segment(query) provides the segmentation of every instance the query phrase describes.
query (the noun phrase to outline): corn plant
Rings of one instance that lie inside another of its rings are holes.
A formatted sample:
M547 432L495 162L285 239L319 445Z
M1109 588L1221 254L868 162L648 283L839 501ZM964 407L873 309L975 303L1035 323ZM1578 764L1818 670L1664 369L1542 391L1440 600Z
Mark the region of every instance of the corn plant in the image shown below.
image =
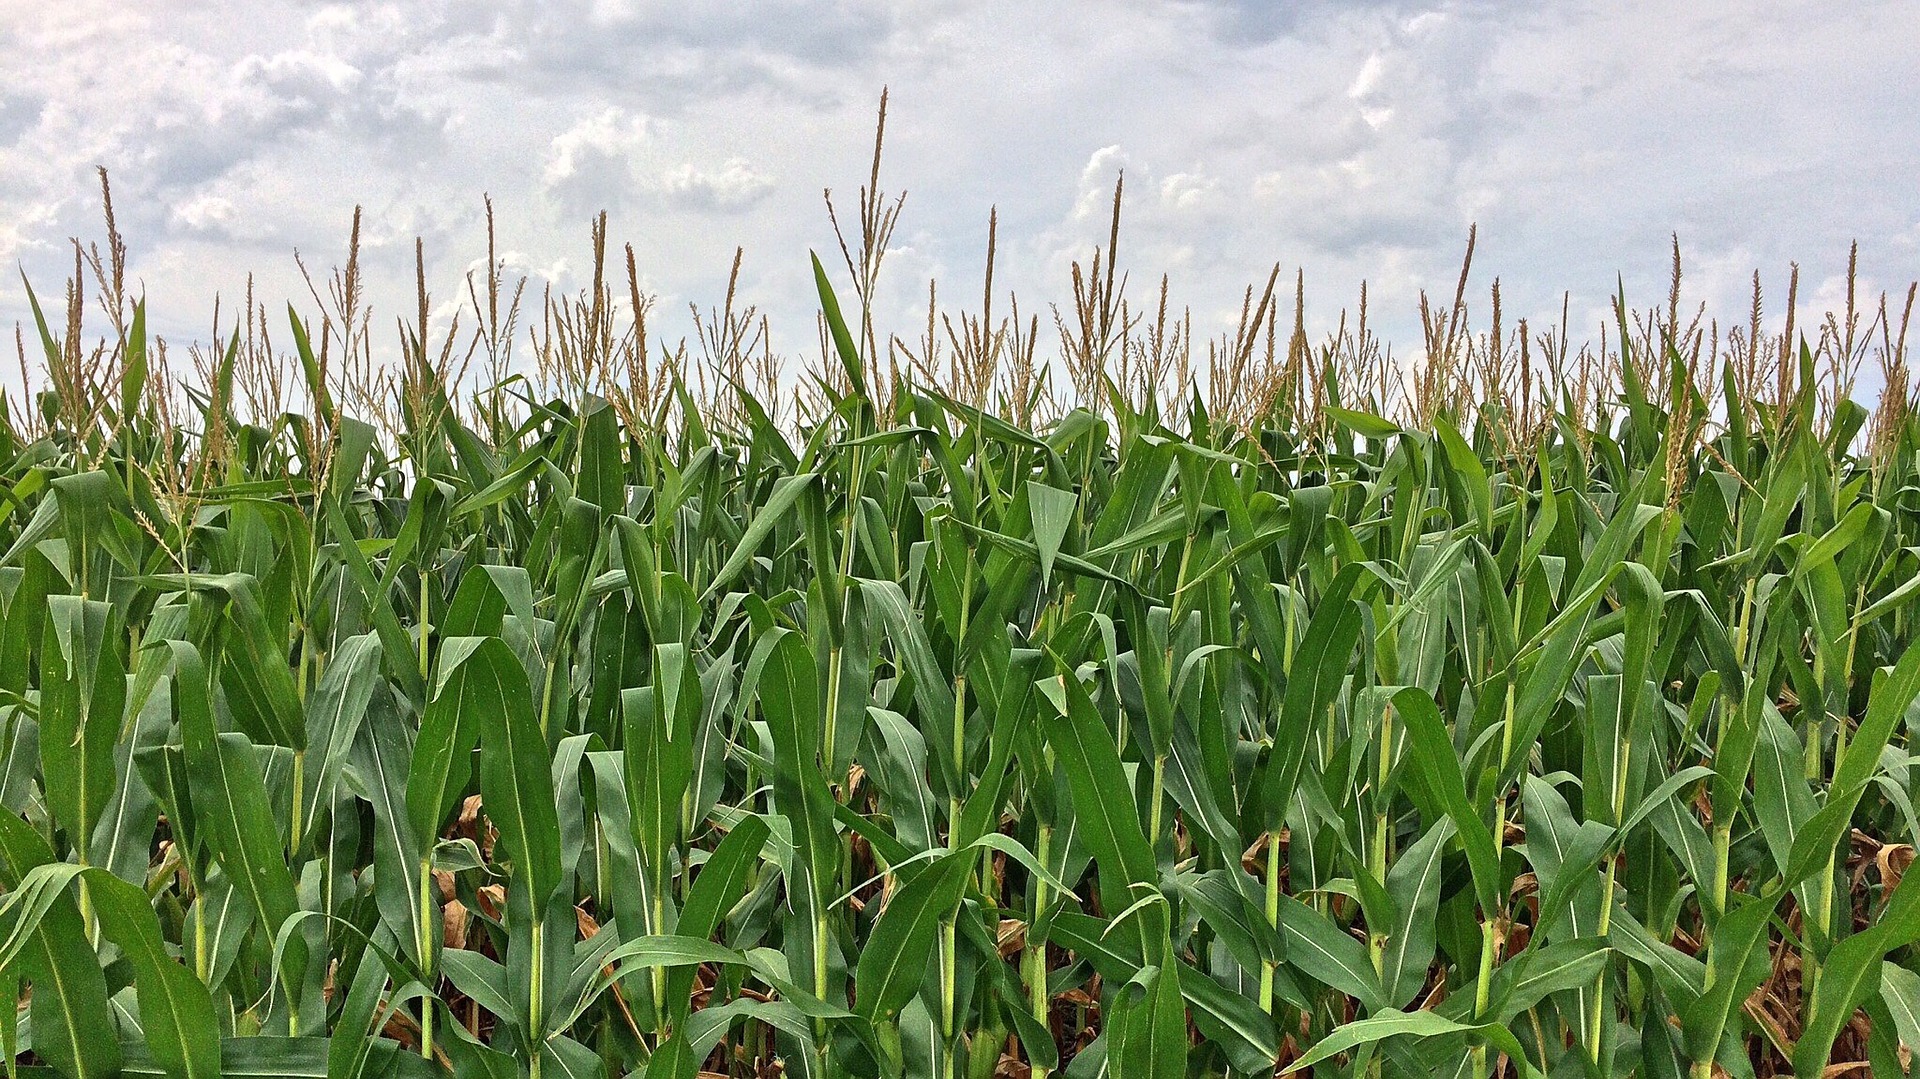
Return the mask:
M0 422L0 975L18 1006L0 1016L7 1075L868 1076L1647 1076L1901 1074L1920 1037L1920 888L1901 884L1919 838L1910 729L1920 691L1920 426L1908 408L1903 316L1763 336L1757 286L1751 330L1707 347L1673 305L1638 316L1620 299L1611 342L1569 364L1565 329L1537 336L1466 330L1464 299L1429 315L1428 365L1396 401L1364 317L1323 346L1276 343L1275 274L1215 349L1202 393L1164 302L1148 328L1118 294L1113 235L1058 324L1076 393L1055 399L1033 321L962 314L921 343L887 349L867 306L891 214L875 172L847 312L818 260L824 358L793 390L733 297L702 324L700 355L652 342L629 250L630 298L604 279L604 220L588 293L541 300L533 375L511 357L522 296L490 273L471 290L478 377L429 340L428 299L377 363L351 258L320 313L255 306L179 379L122 286L119 237L90 259L113 330L87 347L77 271L64 327L35 306L41 389ZM1890 388L1872 416L1842 385L1877 335Z

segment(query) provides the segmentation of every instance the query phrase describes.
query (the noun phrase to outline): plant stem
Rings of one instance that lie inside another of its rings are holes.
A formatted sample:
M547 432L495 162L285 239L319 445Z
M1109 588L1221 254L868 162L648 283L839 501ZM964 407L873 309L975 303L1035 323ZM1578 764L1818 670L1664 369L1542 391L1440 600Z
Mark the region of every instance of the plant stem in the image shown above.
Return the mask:
M1150 794L1149 827L1148 835L1150 847L1158 849L1163 820L1162 809L1166 755L1157 753L1154 760Z
M435 966L433 952L432 918L434 913L431 890L433 886L430 857L423 857L420 866L420 881L418 901L419 926L417 943L422 971L429 988L433 986ZM423 999L421 1011L421 1056L431 1060L434 1050L432 998Z
M1588 1052L1593 1063L1599 1063L1603 1046L1602 1023L1606 994L1607 969L1604 965L1595 980L1594 997L1590 1013L1591 1039ZM1630 742L1617 747L1615 759L1615 774L1611 808L1613 821L1617 824L1623 818L1627 775L1630 764L1632 746ZM1605 940L1610 932L1612 909L1614 901L1619 858L1617 854L1608 856L1602 904L1600 909L1598 935Z
M429 613L429 603L430 597L427 567L422 564L420 576L419 595L420 617L419 655L418 659L421 676L424 680L430 678L429 641L430 628Z
M1030 922L1027 949L1027 978L1032 1014L1043 1030L1050 1032L1049 999L1046 982L1047 977L1045 943L1032 940ZM1039 825L1036 856L1042 866L1048 865L1051 852L1052 826L1043 823ZM1038 878L1034 882L1035 904L1032 917L1035 921L1044 916L1050 901L1048 884L1043 880ZM1049 1072L1045 1067L1034 1065L1032 1069L1032 1079L1046 1079ZM1030 1064L1034 1056L1030 1046L1027 1053Z
M1281 836L1277 830L1268 834L1264 914L1269 927L1277 932L1281 891L1280 886L1280 858ZM1277 963L1272 960L1262 960L1259 996L1260 1010L1269 1015L1274 1014L1274 985Z
M534 902L535 911L531 920L529 1007L528 1024L533 1034L529 1065L530 1079L540 1079L545 1038L544 1023L544 957L543 922L539 909L540 903Z
M652 971L656 1034L664 1038L667 1034L666 1021L668 1010L665 998L667 983L667 968L655 966ZM669 881L661 880L656 884L650 907L650 931L655 935L665 935L667 931L665 924L665 889L671 886Z
M1387 785L1390 778L1393 752L1393 709L1390 704L1382 709L1378 750L1379 755L1375 793L1377 804L1374 833L1370 863L1377 880L1384 885L1388 872L1388 843L1391 820L1390 800L1387 793Z
M292 792L288 841L288 851L291 856L299 847L303 837L304 770L306 750L295 750L293 754L291 773L291 788Z
M948 832L950 845L959 826L962 810L961 793L966 781L965 750L965 730L967 679L962 655L969 622L973 581L972 548L967 546L963 575L960 618L954 653L954 706L951 731L956 787L950 794ZM957 979L957 911L944 914L941 923L941 1010L944 1076L952 1076L954 1064Z
M1495 924L1490 921L1483 921L1480 966L1476 980L1474 1016L1477 1022L1483 1021L1490 1005L1491 978L1495 959ZM1472 1073L1475 1079L1483 1079L1487 1074L1487 1047L1483 1042L1472 1046Z

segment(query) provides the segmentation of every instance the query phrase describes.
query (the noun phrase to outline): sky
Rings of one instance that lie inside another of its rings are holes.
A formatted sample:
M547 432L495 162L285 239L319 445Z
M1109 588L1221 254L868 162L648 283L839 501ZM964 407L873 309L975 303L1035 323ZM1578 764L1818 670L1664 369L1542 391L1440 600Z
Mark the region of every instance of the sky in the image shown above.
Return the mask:
M176 342L207 336L216 293L231 307L253 273L256 298L314 308L293 257L321 272L343 260L353 207L364 206L363 263L377 327L413 309L413 238L424 238L429 284L443 319L486 254L483 196L491 194L509 269L574 291L590 274L589 220L606 209L612 245L633 244L661 336L692 335L688 305L720 302L736 246L745 248L740 293L770 316L776 351L801 358L817 352L808 249L837 253L821 192L850 208L867 174L879 92L891 90L882 188L908 193L876 304L881 328L916 338L931 277L946 302L977 308L989 210L999 210L998 306L1012 289L1028 312L1070 299L1069 266L1104 241L1113 182L1126 172L1120 264L1135 302L1151 302L1163 272L1202 337L1231 326L1246 288L1276 265L1304 272L1310 325L1324 330L1369 282L1372 318L1403 356L1418 352L1419 291L1450 297L1469 225L1478 224L1473 303L1498 276L1509 316L1557 317L1566 293L1576 322L1595 330L1618 279L1636 304L1664 300L1672 235L1683 245L1686 300L1744 322L1752 272L1760 270L1777 323L1791 261L1802 265L1802 320L1836 300L1854 239L1865 288L1904 294L1920 262L1920 3L1254 2L1137 3L854 0L715 5L627 0L331 4L0 2L0 261L55 297L72 265L71 237L102 238L96 166L109 168L132 278L148 298L150 325ZM28 317L18 273L0 273L0 325Z

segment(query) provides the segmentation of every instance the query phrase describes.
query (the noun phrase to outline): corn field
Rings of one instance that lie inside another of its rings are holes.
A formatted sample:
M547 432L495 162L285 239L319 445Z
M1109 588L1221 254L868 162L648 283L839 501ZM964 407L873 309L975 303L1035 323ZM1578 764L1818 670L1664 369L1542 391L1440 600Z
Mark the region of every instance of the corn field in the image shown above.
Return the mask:
M124 283L124 244L79 248L64 300L22 331L23 396L0 422L0 977L18 1006L0 1013L7 1076L1046 1076L1901 1076L1920 1037L1920 886L1901 885L1918 840L1912 731L1920 690L1920 435L1905 365L1906 308L1854 304L1815 327L1763 329L1760 285L1736 329L1690 315L1678 298L1642 313L1621 298L1597 348L1501 319L1469 321L1467 271L1454 298L1423 306L1425 362L1403 375L1359 316L1316 344L1277 271L1247 293L1238 328L1209 343L1165 300L1136 309L1115 272L1120 219L1051 319L994 311L991 253L981 309L934 319L911 341L874 327L870 301L898 204L877 191L878 160L839 274L818 259L820 362L784 371L757 313L732 293L675 346L598 223L590 289L531 297L493 270L468 281L465 322L435 329L424 280L392 346L376 344L354 250L303 311L245 301L211 346L171 360ZM1888 387L1871 410L1852 391L1867 361Z

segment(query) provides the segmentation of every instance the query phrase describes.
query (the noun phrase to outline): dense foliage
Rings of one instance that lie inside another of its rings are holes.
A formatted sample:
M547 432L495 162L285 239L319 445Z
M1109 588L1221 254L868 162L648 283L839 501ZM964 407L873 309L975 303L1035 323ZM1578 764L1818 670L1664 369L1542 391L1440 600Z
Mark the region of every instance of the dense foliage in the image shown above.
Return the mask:
M1898 388L1876 414L1821 388L1831 349L1759 347L1725 360L1673 315L1636 328L1622 307L1604 394L1499 363L1530 344L1455 332L1436 314L1434 364L1397 405L1353 392L1350 346L1273 348L1272 285L1217 360L1256 371L1233 400L1100 372L1134 353L1110 268L1076 276L1084 395L1050 411L975 376L938 387L884 368L865 318L843 319L822 271L826 358L803 409L748 392L732 307L709 327L733 364L647 366L644 329L612 330L613 289L546 303L540 377L460 382L414 322L384 384L366 381L351 264L326 319L247 317L189 386L172 381L121 287L118 241L97 265L115 327L98 351L41 320L46 384L0 428L0 887L0 977L21 1005L0 1026L8 1067L73 1075L632 1075L1028 1075L1553 1075L1818 1074L1832 1060L1895 1076L1920 1038L1920 886L1900 885L1916 841L1910 725L1920 681L1920 433ZM514 334L492 279L473 294L490 363ZM1008 366L986 311L950 331L960 353ZM285 373L266 359L269 321L287 334Z

